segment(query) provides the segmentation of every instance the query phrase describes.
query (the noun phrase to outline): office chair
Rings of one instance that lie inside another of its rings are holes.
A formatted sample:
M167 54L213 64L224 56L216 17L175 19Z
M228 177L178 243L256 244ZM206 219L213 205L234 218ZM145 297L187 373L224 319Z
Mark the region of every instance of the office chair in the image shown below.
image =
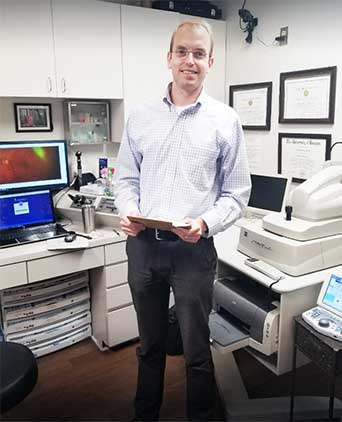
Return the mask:
M23 400L33 389L36 383L38 375L38 369L35 357L31 351L27 347L17 343L9 342L0 342L0 414L4 413Z

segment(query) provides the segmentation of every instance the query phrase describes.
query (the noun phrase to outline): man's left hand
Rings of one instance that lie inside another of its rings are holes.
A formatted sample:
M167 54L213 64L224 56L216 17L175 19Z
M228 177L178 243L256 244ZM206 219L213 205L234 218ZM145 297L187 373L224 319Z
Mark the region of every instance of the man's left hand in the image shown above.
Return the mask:
M185 222L190 224L190 226L186 228L173 228L172 231L176 234L183 240L190 243L196 243L201 237L201 236L205 234L207 230L207 228L206 224L202 218L193 219L189 218L187 218L183 220L185 221Z

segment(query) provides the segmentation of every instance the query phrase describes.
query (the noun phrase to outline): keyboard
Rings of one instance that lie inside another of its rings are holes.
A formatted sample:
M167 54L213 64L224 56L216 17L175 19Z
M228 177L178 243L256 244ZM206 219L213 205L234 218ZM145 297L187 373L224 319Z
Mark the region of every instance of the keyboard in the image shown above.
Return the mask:
M0 233L0 247L6 247L13 246L25 243L29 243L56 237L64 236L67 232L60 224L56 223L36 227L28 228L22 228L7 230Z
M323 334L338 340L341 341L342 339L342 319L338 316L318 306L302 313L303 319L316 330Z

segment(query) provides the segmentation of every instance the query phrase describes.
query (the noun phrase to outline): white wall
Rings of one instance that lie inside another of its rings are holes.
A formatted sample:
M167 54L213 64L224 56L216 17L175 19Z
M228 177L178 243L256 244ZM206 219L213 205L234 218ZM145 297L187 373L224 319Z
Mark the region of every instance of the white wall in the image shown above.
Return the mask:
M65 139L63 117L63 99L51 98L26 98L0 97L0 141L31 140L56 140ZM24 103L51 104L53 132L29 132L25 133L21 132L17 133L15 129L14 103ZM119 147L119 143L114 142L105 146L101 145L77 145L68 147L70 177L76 169L76 163L75 152L79 149L82 153L82 158L83 172L91 172L98 178L98 158L105 156L116 157ZM118 100L111 101L112 117L112 139L119 141L121 137L123 124L123 108L122 101Z
M341 51L342 29L341 21L342 15L342 2L338 0L248 0L245 7L260 21L254 31L252 45L245 42L246 34L242 32L239 26L238 10L242 4L242 0L230 0L227 6L227 85L273 81L273 91L271 131L245 131L246 140L248 146L261 144L262 152L262 158L259 164L261 173L277 173L277 156L278 132L309 133L327 133L332 135L332 142L342 141L342 121L340 117L342 112L342 55ZM279 73L284 72L337 65L336 103L335 108L335 124L331 125L301 124L278 124L279 94ZM288 46L271 45L283 25L289 27ZM337 144L332 153L332 158L342 160L342 146ZM272 46L266 46L257 40L257 36L267 44Z

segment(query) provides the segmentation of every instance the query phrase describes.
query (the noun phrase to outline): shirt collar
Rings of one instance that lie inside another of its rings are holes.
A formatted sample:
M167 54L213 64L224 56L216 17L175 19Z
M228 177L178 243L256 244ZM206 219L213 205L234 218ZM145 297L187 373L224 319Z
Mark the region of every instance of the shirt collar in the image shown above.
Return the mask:
M203 86L200 94L196 101L194 106L193 107L198 109L199 108L204 105L205 105L207 99L207 95L205 92ZM169 106L169 110L174 105L171 99L170 93L171 91L172 82L170 82L167 87L164 95L163 100L164 103Z

